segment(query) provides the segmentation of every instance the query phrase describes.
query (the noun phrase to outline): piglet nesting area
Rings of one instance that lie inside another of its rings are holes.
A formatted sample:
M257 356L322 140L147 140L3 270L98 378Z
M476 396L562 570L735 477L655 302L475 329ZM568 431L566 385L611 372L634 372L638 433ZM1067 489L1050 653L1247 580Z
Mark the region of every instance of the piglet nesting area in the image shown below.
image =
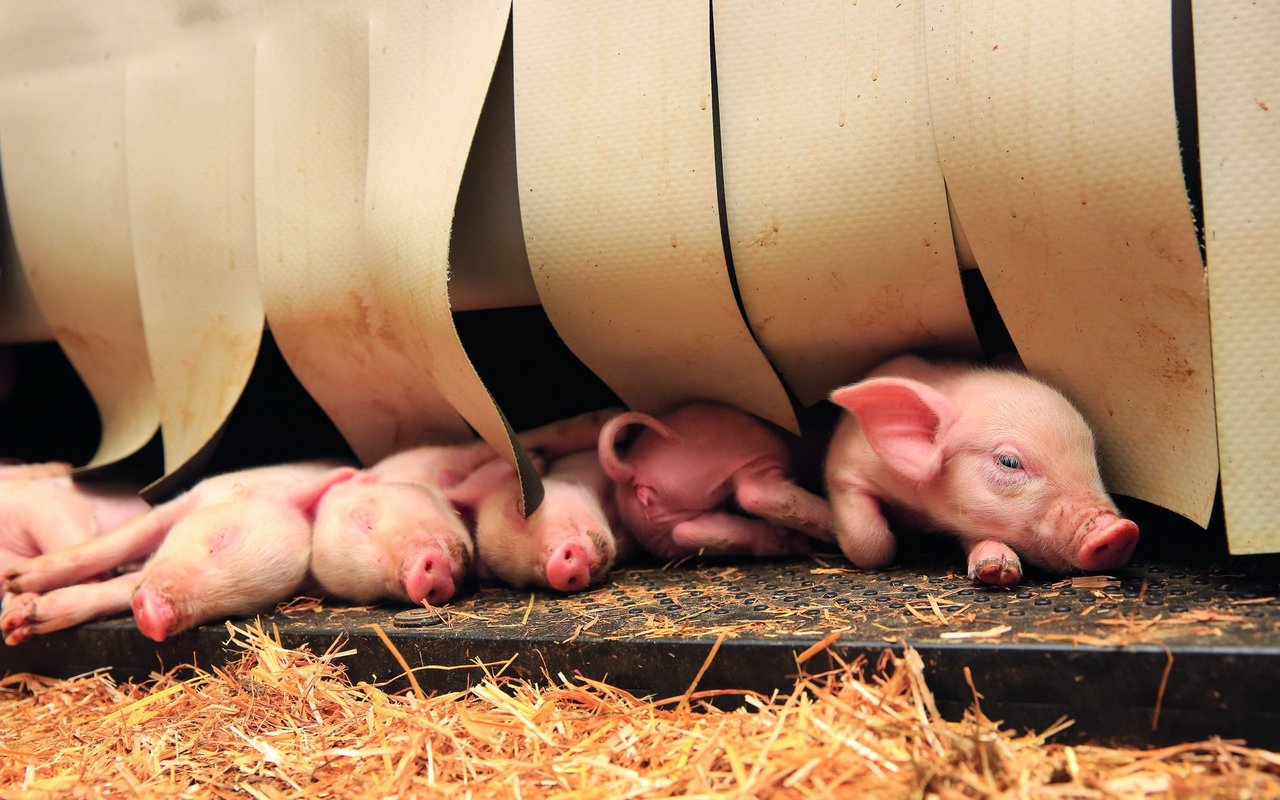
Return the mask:
M920 655L911 648L885 650L875 663L834 661L830 671L804 672L824 659L821 646L806 654L793 689L777 693L700 691L696 682L670 698L641 698L602 682L562 673L533 682L505 677L501 665L489 666L467 691L388 693L383 685L350 679L342 663L353 651L341 640L322 653L284 647L278 633L254 623L243 627L227 624L229 641L243 656L222 669L174 669L139 683L117 684L102 672L60 682L19 674L6 678L0 706L0 792L5 797L127 796L258 797L451 796L544 798L701 797L1274 797L1280 795L1280 756L1219 739L1149 750L1059 745L1046 740L1069 720L1042 731L1016 734L984 714L980 699L956 722L939 714ZM721 710L706 701L730 694L741 702L735 710Z

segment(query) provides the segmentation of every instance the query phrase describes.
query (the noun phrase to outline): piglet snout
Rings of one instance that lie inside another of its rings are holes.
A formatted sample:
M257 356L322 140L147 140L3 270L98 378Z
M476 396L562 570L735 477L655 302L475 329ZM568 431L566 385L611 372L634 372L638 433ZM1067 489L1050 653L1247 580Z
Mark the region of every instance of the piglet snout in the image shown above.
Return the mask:
M173 604L155 590L144 587L138 589L132 596L131 605L138 629L147 637L157 642L162 642L177 628L178 624Z
M1124 519L1112 514L1104 514L1096 520L1083 539L1077 554L1077 565L1087 571L1098 571L1118 567L1126 563L1132 555L1139 537L1139 528L1132 520Z
M555 590L568 593L583 590L589 585L591 579L590 570L590 560L586 549L580 542L566 542L557 547L546 561L545 568L548 584Z
M405 591L412 603L419 604L425 601L432 605L440 605L451 599L456 592L449 557L435 547L418 553L406 561L403 571L402 580Z

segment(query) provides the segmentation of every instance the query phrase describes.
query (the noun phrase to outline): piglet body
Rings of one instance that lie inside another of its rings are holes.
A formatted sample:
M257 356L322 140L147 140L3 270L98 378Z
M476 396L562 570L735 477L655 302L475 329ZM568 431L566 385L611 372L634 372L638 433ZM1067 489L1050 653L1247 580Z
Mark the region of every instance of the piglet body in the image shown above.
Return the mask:
M519 513L519 482L514 470L503 461L488 466L467 491L450 493L456 503L475 507L477 548L484 570L515 588L536 585L567 593L580 591L602 579L630 550L630 539L619 529L608 493L609 482L592 451L579 451L554 460L543 477L544 499L527 519Z
M831 439L825 468L828 493L833 507L838 542L848 558L862 568L884 567L894 557L895 539L884 513L916 528L956 533L969 555L970 575L983 582L1009 586L1021 578L1019 555L1036 565L1055 570L1106 570L1120 565L1129 559L1138 538L1137 524L1121 517L1103 487L1096 460L1094 437L1082 416L1061 393L1021 372L956 364L934 364L910 355L885 362L864 380L833 391L830 399L847 410Z
M295 592L306 575L310 552L311 513L322 495L335 484L354 476L356 470L317 462L257 468L207 478L189 492L126 522L107 534L15 564L7 571L7 587L16 594L0 622L8 644L88 619L133 608L138 628L157 642L178 631L216 617L264 609ZM141 570L93 586L80 581L155 552Z
M597 455L615 485L615 496L621 520L643 548L658 557L671 558L697 553L722 554L779 555L807 550L807 538L831 541L831 512L827 501L802 489L791 480L791 466L785 440L762 421L733 407L710 403L694 403L659 418L631 411L615 416L602 427ZM618 456L614 442L623 428L634 423L645 426L623 459ZM750 516L731 513L725 507L732 501Z

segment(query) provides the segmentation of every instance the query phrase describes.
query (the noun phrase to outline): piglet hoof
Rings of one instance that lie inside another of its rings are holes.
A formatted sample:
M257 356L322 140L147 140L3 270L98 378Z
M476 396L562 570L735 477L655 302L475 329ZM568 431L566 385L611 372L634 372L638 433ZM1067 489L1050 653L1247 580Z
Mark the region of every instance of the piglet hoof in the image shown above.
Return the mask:
M136 625L143 635L157 642L163 642L177 627L176 614L170 602L153 590L141 587L132 596L131 604Z
M456 589L448 557L438 549L432 548L421 552L406 561L403 569L402 582L410 601L416 604L442 605L453 597Z
M979 562L969 576L974 582L995 586L1007 587L1015 585L1021 580L1022 572L1019 561L1015 558L1011 561L1002 557L996 557Z
M6 596L4 611L0 616L0 632L3 636L5 645L15 646L23 643L29 639L31 635L28 627L35 616L37 594L30 593Z
M590 584L590 567L588 555L585 548L577 542L568 542L559 546L548 559L545 565L545 570L548 583L555 590L567 593L581 591Z
M9 595L21 593L21 588L15 585L15 580L19 577L20 573L16 566L12 566L0 573L0 593L6 597L6 602Z

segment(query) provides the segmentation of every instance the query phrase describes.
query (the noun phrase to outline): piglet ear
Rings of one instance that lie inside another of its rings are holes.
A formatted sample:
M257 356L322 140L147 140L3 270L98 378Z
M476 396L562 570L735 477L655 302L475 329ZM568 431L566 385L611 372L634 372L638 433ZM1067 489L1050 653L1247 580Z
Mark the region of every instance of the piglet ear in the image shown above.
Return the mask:
M633 466L617 455L616 448L616 440L625 427L632 425L643 425L653 430L665 439L674 443L680 443L680 437L671 429L653 416L639 412L625 412L612 416L601 428L597 443L597 453L602 467L611 480L617 483L626 484L633 481L635 472Z
M495 458L476 469L463 480L442 489L444 496L455 506L465 508L476 508L486 497L506 485L517 481L518 477L514 467L501 458Z
M284 489L285 496L290 504L305 514L310 514L327 491L336 484L353 479L362 473L352 467L338 467L317 475L300 480Z
M837 389L831 395L831 400L855 415L873 450L895 471L911 480L922 483L935 479L941 471L943 454L937 435L942 426L954 417L954 406L945 396L925 384L913 380L894 378L874 378Z

